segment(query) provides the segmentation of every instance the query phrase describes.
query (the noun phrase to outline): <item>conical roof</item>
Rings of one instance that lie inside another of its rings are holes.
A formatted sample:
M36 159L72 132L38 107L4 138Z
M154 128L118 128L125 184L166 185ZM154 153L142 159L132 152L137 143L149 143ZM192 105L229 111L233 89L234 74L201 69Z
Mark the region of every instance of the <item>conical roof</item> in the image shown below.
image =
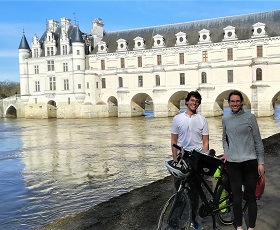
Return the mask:
M74 26L73 32L71 36L71 39L72 43L77 42L83 43L84 41L82 34L82 33L77 25L75 28Z
M25 49L30 50L30 49L29 45L25 36L25 34L23 34L20 44L18 49Z

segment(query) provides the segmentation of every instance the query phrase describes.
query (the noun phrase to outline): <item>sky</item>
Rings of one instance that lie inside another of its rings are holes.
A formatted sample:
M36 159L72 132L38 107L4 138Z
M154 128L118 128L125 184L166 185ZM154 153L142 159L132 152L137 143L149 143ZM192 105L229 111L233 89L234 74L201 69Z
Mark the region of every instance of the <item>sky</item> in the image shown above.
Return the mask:
M27 1L22 0L14 1L13 0L5 1L0 0L0 81L19 82L18 49L23 34L24 32L31 49L32 39L35 33L40 38L43 34L46 28L46 21L52 19L60 22L61 18L70 18L73 25L76 22L79 26L81 31L89 33L92 26L92 21L96 18L101 18L104 24L104 31L113 31L155 26L215 18L268 11L280 9L280 0L268 1L262 1L224 0L211 1L189 0L99 0L81 0L77 1L55 0L49 0L43 1L39 0Z

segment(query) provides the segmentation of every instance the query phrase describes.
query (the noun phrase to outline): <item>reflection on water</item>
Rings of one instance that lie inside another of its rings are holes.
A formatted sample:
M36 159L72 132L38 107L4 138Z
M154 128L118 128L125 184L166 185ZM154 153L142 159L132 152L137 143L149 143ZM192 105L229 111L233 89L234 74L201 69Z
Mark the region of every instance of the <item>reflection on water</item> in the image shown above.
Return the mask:
M127 118L112 118L81 120L25 120L16 119L12 120L0 119L0 137L1 141L0 158L0 200L0 208L1 228L6 229L30 229L49 222L66 215L87 209L103 201L131 190L145 185L168 175L167 171L164 166L164 160L171 158L170 141L170 134L172 118L155 118L151 117ZM210 133L210 146L221 153L221 117L216 118L208 118ZM258 119L262 136L264 138L280 131L280 124L272 117Z

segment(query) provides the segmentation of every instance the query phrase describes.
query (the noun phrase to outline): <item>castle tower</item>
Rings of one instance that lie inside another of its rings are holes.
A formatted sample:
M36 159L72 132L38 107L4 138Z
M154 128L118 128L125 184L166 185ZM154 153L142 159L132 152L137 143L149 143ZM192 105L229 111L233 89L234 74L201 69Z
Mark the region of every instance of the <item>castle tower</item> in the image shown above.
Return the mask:
M30 94L29 89L29 75L28 58L30 57L31 53L31 51L29 45L27 41L24 32L18 49L19 61L19 67L20 83L21 97L23 101L24 99L28 100L28 95Z
M74 93L76 98L78 102L83 102L85 98L85 48L85 44L82 33L81 32L78 26L73 27L72 37L71 35L73 61L72 64L73 77L74 87Z

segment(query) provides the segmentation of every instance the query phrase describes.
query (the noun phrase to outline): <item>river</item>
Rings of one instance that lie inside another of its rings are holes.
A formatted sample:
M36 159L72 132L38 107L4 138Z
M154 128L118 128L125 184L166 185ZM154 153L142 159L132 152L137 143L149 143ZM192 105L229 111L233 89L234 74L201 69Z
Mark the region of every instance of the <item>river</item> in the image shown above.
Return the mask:
M99 203L162 178L168 175L163 162L171 157L170 144L170 133L172 118L154 118L150 116L145 117L127 118L70 119L51 119L47 120L19 119L0 119L0 139L1 143L0 154L0 222L1 229L13 230L11 229L29 230L38 227L69 214L85 210ZM280 107L273 117L258 118L262 139L280 132ZM221 117L207 119L209 124L210 134L210 147L222 152L221 141Z

